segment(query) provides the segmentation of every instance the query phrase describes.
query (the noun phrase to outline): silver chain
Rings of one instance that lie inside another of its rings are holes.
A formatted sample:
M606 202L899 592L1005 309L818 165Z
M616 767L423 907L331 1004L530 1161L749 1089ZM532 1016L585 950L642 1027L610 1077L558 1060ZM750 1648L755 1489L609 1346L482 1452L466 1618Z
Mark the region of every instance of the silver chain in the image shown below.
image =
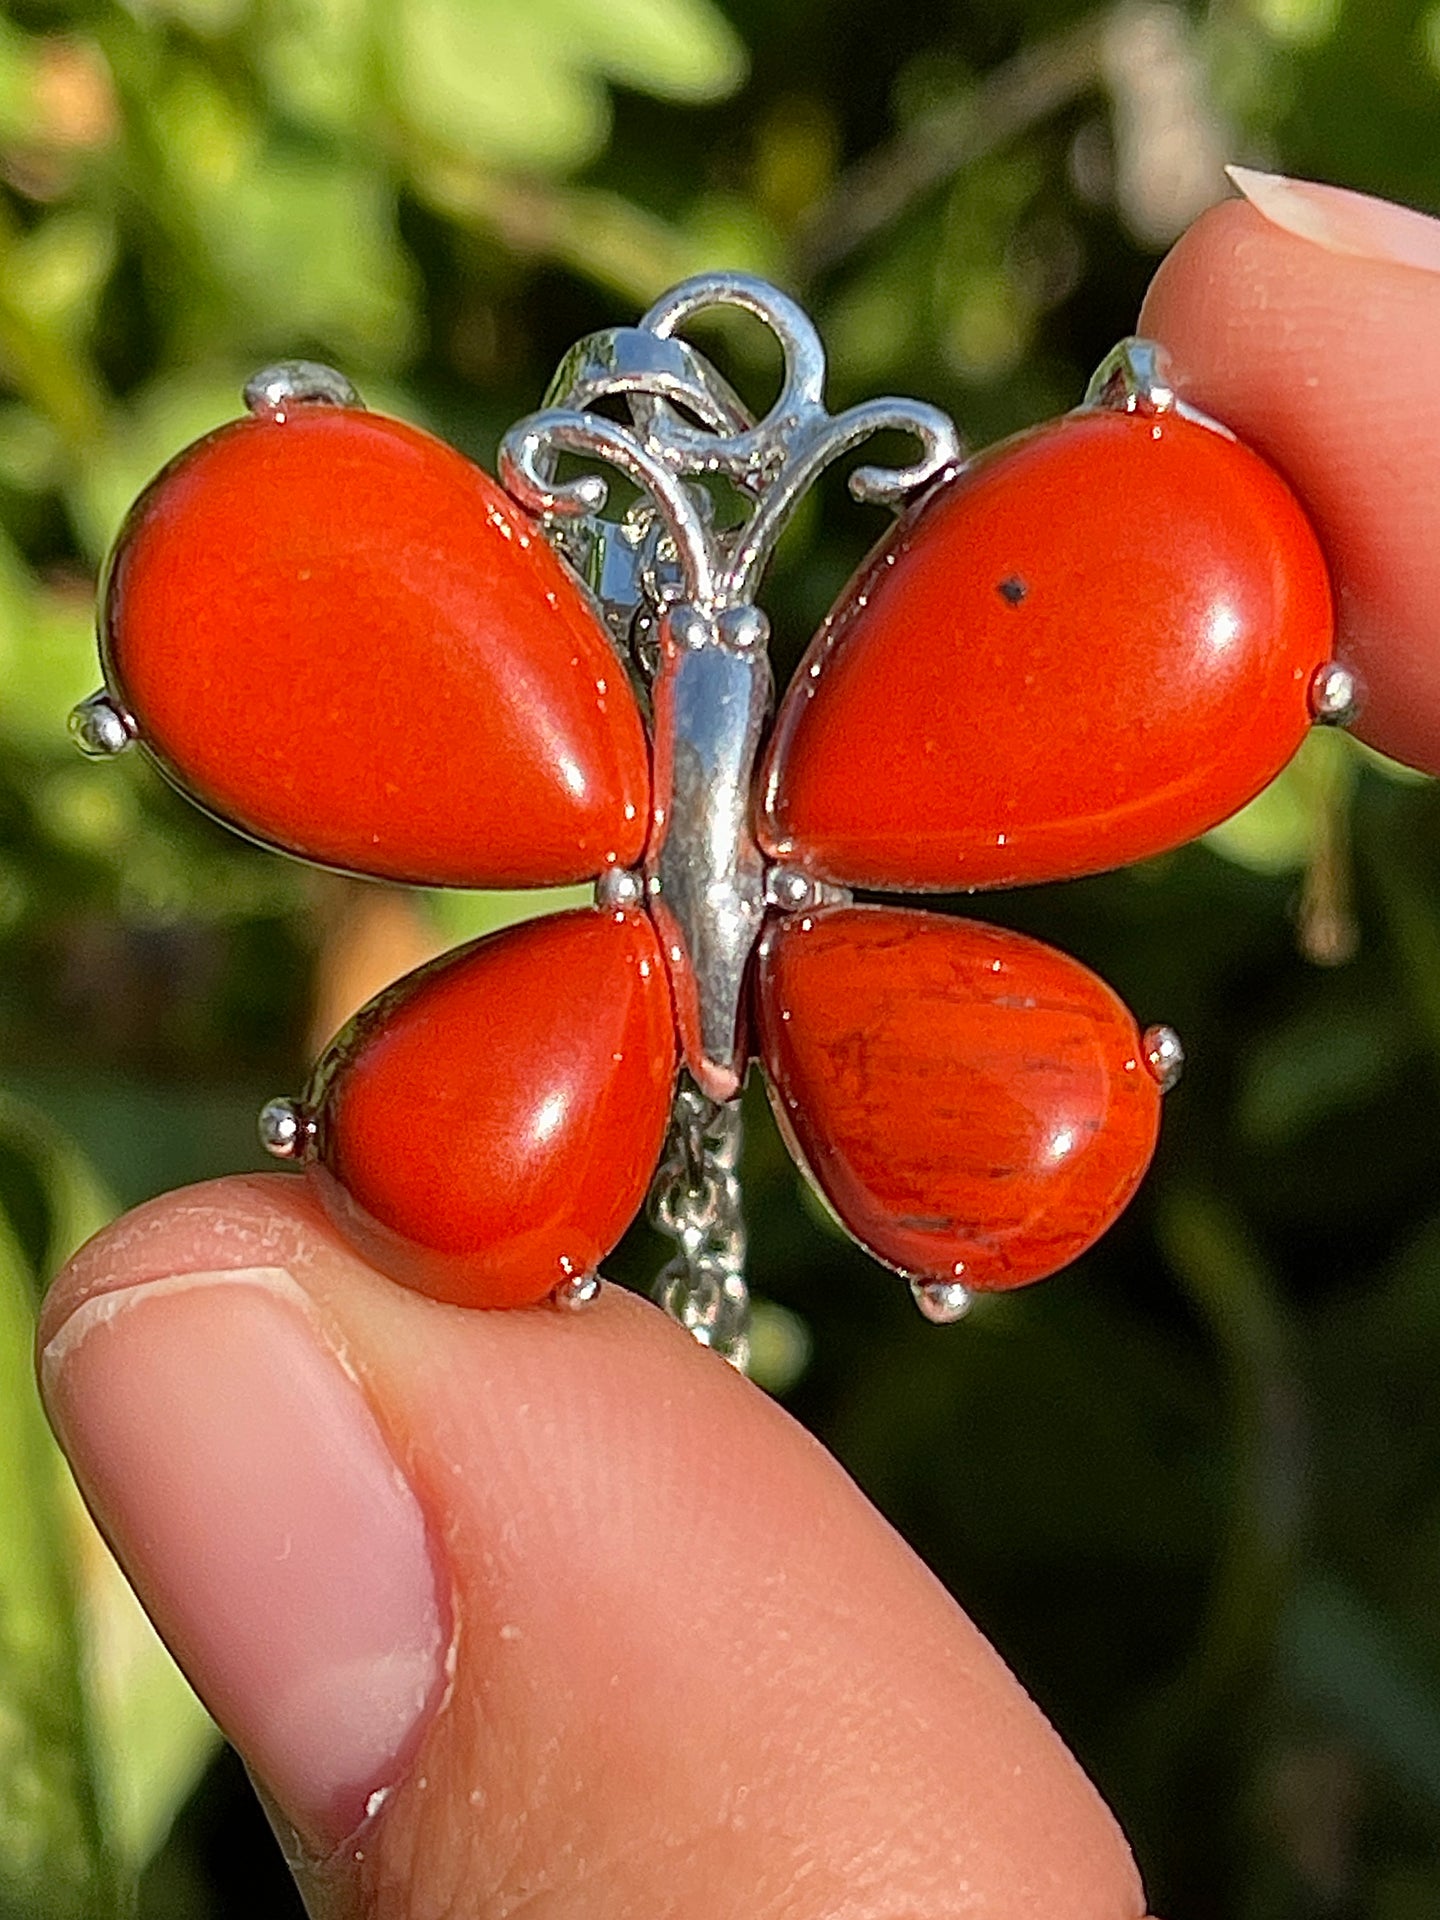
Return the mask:
M739 1101L716 1103L690 1083L683 1083L675 1099L665 1153L650 1192L650 1216L656 1227L676 1241L677 1250L658 1275L653 1291L656 1301L702 1344L709 1346L743 1373L750 1358L748 1287L745 1280L746 1240L738 1168L742 1137L742 1119Z

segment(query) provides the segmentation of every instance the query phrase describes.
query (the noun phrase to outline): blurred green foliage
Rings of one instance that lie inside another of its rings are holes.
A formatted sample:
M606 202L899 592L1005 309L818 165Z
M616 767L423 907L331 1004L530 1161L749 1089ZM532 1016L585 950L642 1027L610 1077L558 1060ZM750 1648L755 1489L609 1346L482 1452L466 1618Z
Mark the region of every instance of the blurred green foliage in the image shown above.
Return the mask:
M888 388L948 405L976 444L1074 402L1089 366L1128 328L1159 252L1218 189L1221 159L1270 163L1440 207L1440 11L1403 0L1156 0L885 4L874 0L20 0L0 20L0 1766L0 1914L7 1920L107 1920L137 1894L143 1920L291 1912L282 1870L232 1762L203 1768L211 1738L104 1568L44 1433L29 1381L30 1318L44 1277L109 1210L186 1180L255 1164L251 1116L262 1096L298 1084L336 908L361 893L236 842L175 799L143 765L85 768L66 749L63 714L95 681L89 617L96 570L128 499L181 443L234 412L242 378L263 361L305 352L343 365L370 396L485 458L576 334L627 317L678 276L719 263L764 271L803 294L830 344L835 402ZM1440 795L1328 736L1246 814L1202 845L1132 872L978 904L1097 965L1141 1014L1180 1026L1194 1061L1142 1200L1075 1273L937 1335L809 1202L755 1098L747 1165L764 1371L953 1586L1064 1729L1132 1832L1156 1909L1172 1920L1431 1920L1440 1910L1440 1147ZM786 666L877 528L829 486L784 543L768 593ZM521 908L461 898L420 904L448 940ZM775 371L744 328L719 349L758 398ZM617 1266L642 1285L657 1248L639 1228Z

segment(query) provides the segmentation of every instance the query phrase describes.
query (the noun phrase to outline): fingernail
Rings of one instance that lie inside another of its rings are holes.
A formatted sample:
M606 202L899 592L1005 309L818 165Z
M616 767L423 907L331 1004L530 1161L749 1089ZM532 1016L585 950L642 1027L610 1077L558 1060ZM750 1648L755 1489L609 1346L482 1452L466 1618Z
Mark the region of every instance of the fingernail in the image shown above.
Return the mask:
M51 1338L41 1357L42 1384L51 1419L88 1503L173 1654L217 1720L302 1834L322 1853L354 1831L404 1766L443 1689L447 1616L423 1510L393 1457L365 1396L323 1334L301 1289L282 1269L257 1268L176 1276L98 1295L83 1303Z
M1288 232L1339 254L1440 272L1440 221L1414 210L1355 191L1231 165L1225 171L1238 190L1270 222Z

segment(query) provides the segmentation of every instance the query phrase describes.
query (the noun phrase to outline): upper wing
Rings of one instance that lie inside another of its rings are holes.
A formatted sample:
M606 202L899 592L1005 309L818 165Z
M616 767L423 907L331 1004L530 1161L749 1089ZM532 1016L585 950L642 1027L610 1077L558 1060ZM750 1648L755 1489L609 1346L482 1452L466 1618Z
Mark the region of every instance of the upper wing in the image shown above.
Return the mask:
M639 859L648 822L648 758L643 726L626 674L583 592L530 520L495 484L448 447L408 425L354 408L310 404L235 422L191 447L161 473L133 508L112 555L100 618L106 682L169 777L203 806L252 837L324 864L413 883L478 887L544 885L581 880Z
M1223 431L1173 412L1157 417L1098 409L1076 413L992 450L928 496L872 555L820 632L783 702L760 786L760 837L768 853L827 880L882 889L966 889L1052 880L1124 864L1192 839L1251 799L1291 757L1310 723L1310 681L1331 655L1332 621L1327 571L1307 519L1280 477Z

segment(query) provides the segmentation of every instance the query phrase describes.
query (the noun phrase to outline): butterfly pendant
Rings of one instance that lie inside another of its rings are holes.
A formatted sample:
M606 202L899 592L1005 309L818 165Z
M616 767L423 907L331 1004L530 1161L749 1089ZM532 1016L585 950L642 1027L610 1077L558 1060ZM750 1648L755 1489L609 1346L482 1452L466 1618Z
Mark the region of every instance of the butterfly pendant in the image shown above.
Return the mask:
M819 336L794 302L758 280L722 273L683 283L638 322L579 342L537 413L506 436L498 484L414 426L368 413L339 374L302 362L267 370L246 388L248 414L179 454L132 508L107 568L99 617L105 687L74 716L81 747L105 754L138 740L181 791L242 833L311 862L414 885L515 888L594 880L596 905L491 934L381 992L330 1045L301 1100L268 1106L261 1129L272 1151L300 1161L335 1225L384 1271L438 1299L482 1307L590 1298L597 1268L646 1200L679 1244L658 1292L699 1337L742 1359L745 1310L737 1097L753 1052L786 1140L843 1225L940 1320L958 1318L973 1290L1017 1287L1068 1264L1116 1219L1144 1174L1181 1053L1169 1028L1140 1029L1110 988L1075 960L1015 932L849 894L956 891L1056 880L1136 861L1192 839L1251 799L1291 757L1312 721L1350 718L1355 682L1335 661L1327 570L1303 511L1273 469L1176 395L1158 349L1132 340L1109 356L1079 410L967 460L948 418L923 403L883 400L828 414ZM857 469L851 492L903 509L822 627L775 713L759 578L788 515L828 461L894 428L920 443L912 466ZM759 422L679 329L701 309L738 305L772 328L786 354L782 394ZM641 497L618 513L599 474L560 478L564 461L618 470Z

